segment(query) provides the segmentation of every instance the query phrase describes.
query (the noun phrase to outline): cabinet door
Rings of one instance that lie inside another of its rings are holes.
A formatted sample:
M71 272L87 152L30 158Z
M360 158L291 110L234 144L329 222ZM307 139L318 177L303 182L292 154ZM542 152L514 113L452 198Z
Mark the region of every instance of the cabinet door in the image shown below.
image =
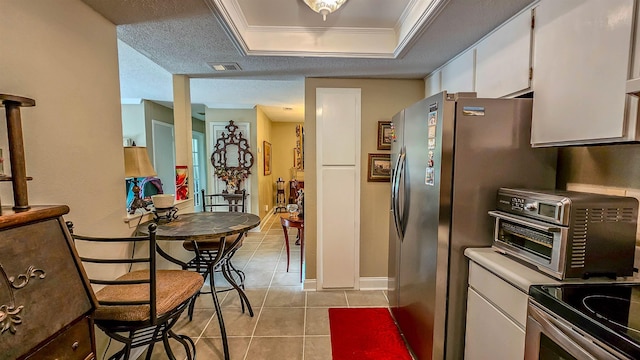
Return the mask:
M440 92L441 90L441 74L440 70L439 70L432 73L425 78L425 98Z
M525 331L475 291L469 287L467 303L466 337L465 342L465 360L484 360L488 359L499 360L523 359L524 353Z
M470 49L457 57L441 69L441 90L445 90L450 93L461 92L471 92L475 90L474 81L475 55L475 49Z
M561 1L543 0L535 10L533 83L534 97L531 143L535 146L566 145L611 142L625 137L625 84L628 77L634 2L630 0L565 0Z
M482 41L476 48L476 90L478 97L497 98L520 92L530 88L531 18L531 9L513 18Z

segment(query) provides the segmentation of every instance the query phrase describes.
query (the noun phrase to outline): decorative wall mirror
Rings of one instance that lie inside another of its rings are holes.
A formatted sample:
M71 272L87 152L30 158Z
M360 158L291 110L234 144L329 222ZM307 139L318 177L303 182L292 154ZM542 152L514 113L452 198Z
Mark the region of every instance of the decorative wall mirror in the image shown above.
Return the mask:
M225 126L226 132L222 133L216 141L213 152L211 156L211 163L214 168L214 175L218 178L226 183L228 192L238 192L243 180L247 178L251 173L251 168L254 162L254 157L250 149L249 142L238 129L233 120L229 120L229 125Z

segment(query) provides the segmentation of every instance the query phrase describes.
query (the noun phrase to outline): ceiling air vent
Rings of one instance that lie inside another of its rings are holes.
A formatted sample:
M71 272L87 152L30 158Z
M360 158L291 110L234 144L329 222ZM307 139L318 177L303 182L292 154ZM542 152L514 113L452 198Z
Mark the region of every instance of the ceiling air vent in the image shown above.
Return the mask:
M236 63L208 63L208 65L216 71L237 71L241 70L240 66Z

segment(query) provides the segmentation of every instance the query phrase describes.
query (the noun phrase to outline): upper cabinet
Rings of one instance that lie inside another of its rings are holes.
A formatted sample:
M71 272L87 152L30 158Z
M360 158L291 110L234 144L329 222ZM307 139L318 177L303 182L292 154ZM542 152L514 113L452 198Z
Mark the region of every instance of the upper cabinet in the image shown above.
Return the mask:
M441 92L441 74L440 70L437 70L428 75L425 79L425 97L428 97L437 93Z
M475 54L475 49L472 48L459 55L440 70L441 80L441 90L445 90L450 93L463 92L471 92L475 91L474 80Z
M476 84L475 89L478 97L489 98L498 98L524 92L530 88L531 48L532 26L532 11L529 9L516 16L496 30L480 42L476 48Z
M562 0L542 0L535 9L533 80L534 99L531 144L535 146L550 146L607 143L637 140L636 131L636 114L626 114L624 109L637 107L637 99L625 94L625 87L631 68L634 0Z

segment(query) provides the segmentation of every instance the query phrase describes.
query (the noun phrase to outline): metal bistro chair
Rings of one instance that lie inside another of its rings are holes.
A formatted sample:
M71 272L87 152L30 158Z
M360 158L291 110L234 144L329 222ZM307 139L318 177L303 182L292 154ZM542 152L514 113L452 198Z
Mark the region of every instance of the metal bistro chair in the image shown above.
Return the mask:
M176 360L170 347L169 338L173 338L184 346L188 359L195 359L196 348L193 341L188 336L175 334L172 329L179 317L201 288L204 280L200 274L184 270L156 270L156 224L149 225L149 237L104 238L84 236L73 234L73 223L66 222L75 242L89 242L94 247L101 243L129 243L133 248L131 258L97 258L80 256L83 264L128 266L129 271L113 280L89 277L90 284L105 285L95 293L99 304L93 316L95 324L111 338L124 344L124 347L109 358L110 360L121 359L128 360L132 349L141 346L148 346L146 360L150 360L155 342L163 342L168 359ZM148 242L148 256L139 256L135 254L135 244ZM131 271L134 264L149 266L146 269Z
M244 285L245 275L243 271L238 269L233 265L231 260L236 251L241 247L244 236L242 233L237 236L225 237L201 241L196 241L188 240L183 242L183 246L186 250L195 252L194 258L187 263L186 269L200 273L206 279L207 276L214 276L214 274L210 274L211 264L215 264L214 268L216 272L220 272L232 287L223 289L215 289L217 293L236 290L240 298L242 312L245 313L245 306L252 318L254 313L248 298L244 292ZM240 194L206 194L203 189L201 193L203 207L204 211L209 211L214 212L219 210L231 212L245 212L246 199L247 195L246 190L242 190ZM195 301L198 295L209 292L200 291L191 302L188 310L189 318L192 321L195 305ZM219 253L222 238L225 241L223 255ZM237 277L238 281L234 278Z

